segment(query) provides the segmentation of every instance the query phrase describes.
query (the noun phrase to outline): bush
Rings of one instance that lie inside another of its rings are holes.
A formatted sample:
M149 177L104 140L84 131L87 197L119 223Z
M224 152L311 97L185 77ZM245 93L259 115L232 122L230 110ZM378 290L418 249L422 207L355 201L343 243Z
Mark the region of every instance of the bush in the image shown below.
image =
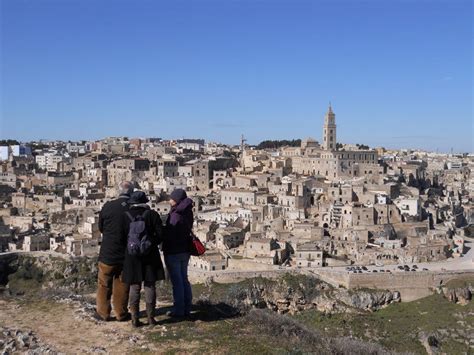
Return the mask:
M430 335L427 340L429 345L429 346L434 347L438 347L439 345L438 339L433 335Z
M279 314L268 310L262 310L252 309L246 317L248 321L258 328L260 332L276 337L283 337L295 347L295 351L308 352L314 352L320 354L354 354L367 355L390 354L386 350L379 345L345 337L341 338L328 338L317 331L309 328L298 321L288 316Z
M275 337L285 337L290 342L294 344L301 351L316 351L319 353L330 353L329 348L324 339L318 332L310 329L301 323L287 316L276 313L269 310L264 310L252 309L247 316L247 319L262 332Z
M9 276L9 280L15 279L19 279L32 280L41 283L44 275L42 270L37 267L31 260L27 259L21 264L20 264L17 271Z

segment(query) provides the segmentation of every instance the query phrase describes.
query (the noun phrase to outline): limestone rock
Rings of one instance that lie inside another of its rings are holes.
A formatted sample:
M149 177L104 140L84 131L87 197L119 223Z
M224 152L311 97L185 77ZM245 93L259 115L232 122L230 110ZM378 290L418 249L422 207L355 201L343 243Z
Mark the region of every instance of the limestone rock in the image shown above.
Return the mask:
M472 297L473 289L472 291L471 286L465 286L467 287L455 288L443 288L442 291L443 294L450 302L462 304L466 304L471 301Z

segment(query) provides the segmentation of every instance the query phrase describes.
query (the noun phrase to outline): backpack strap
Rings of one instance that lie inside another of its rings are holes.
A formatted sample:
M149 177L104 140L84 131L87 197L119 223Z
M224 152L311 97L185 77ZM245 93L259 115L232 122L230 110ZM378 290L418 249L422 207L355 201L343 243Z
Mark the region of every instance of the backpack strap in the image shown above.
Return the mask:
M151 211L148 209L146 209L142 215L142 217L144 220L149 213Z
M132 223L133 222L135 221L135 218L130 214L131 213L127 211L126 213L125 211L125 213Z

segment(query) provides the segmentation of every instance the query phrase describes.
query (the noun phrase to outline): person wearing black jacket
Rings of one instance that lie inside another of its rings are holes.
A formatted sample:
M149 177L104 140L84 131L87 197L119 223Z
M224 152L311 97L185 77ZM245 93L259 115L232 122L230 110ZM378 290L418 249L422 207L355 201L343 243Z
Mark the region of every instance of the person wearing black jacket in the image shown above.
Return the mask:
M98 282L96 300L96 313L99 318L106 321L110 320L111 306L110 301L112 300L115 315L117 320L122 321L129 319L128 308L127 309L129 288L122 280L122 273L125 254L126 240L122 233L121 224L124 212L130 209L127 202L133 190L133 182L125 181L120 184L120 194L117 199L107 202L103 207L99 214L99 229L102 234L102 242L100 248L98 262Z
M129 304L132 320L132 325L135 327L142 325L139 319L139 310L140 294L142 283L144 284L146 307L146 311L149 325L155 325L156 292L155 285L156 281L165 279L164 269L159 251L158 246L162 241L163 228L161 219L158 213L150 208L146 203L149 201L145 193L141 191L135 191L128 201L130 208L125 214L122 226L124 235L129 235L130 224L138 218L143 218L145 225L145 231L147 239L151 242L146 255L130 255L127 247L125 253L125 258L123 272L123 282L130 284L129 299Z
M163 250L166 266L172 283L174 300L173 311L169 313L170 316L179 318L190 316L192 301L192 293L191 286L188 279L188 266L190 257L191 245L191 234L193 223L193 202L182 189L175 189L170 196L171 209L167 218L163 244Z

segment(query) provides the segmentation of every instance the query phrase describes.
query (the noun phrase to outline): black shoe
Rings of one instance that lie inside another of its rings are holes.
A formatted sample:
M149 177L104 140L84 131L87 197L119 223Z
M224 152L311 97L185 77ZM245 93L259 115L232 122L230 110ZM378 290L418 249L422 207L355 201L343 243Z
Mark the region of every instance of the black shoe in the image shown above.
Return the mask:
M123 317L121 318L117 318L117 321L122 322L130 321L131 319L131 315L132 314L128 313Z
M104 318L100 315L99 315L97 311L95 310L92 315L92 318L98 321L100 321L107 322L111 320L110 316L106 318Z
M139 319L138 314L136 315L132 315L131 318L131 322L133 327L136 328L140 327L144 325Z
M183 315L179 315L172 311L170 311L166 313L167 316L173 318L179 319L183 319L186 317Z

